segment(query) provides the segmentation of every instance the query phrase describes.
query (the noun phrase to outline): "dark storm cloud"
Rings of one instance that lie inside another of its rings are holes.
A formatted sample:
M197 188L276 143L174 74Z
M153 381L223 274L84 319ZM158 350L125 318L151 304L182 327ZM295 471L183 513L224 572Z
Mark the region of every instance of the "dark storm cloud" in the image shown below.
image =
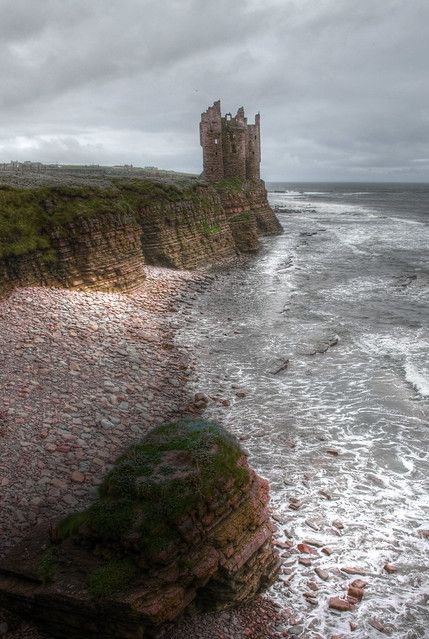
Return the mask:
M244 104L250 117L259 109L263 119L263 173L267 179L382 179L427 180L429 176L428 143L429 117L429 90L427 80L429 4L426 0L253 0L240 2L197 0L121 0L73 0L0 0L0 161L14 158L50 161L148 164L198 172L201 166L198 132L199 113L220 96L227 111Z

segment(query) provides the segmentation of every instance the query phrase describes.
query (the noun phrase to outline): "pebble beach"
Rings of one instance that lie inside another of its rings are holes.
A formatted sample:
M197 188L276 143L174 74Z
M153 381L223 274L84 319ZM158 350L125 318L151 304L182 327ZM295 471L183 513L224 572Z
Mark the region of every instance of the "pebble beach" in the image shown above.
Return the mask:
M191 309L197 296L214 277L207 274L146 267L147 278L140 290L130 295L82 292L38 287L18 289L0 303L0 332L1 354L0 383L0 436L2 451L0 462L0 557L4 557L11 547L30 534L35 526L51 524L68 514L88 506L104 476L123 449L140 438L151 427L176 416L200 411L206 401L196 400L187 383L193 376L192 347L175 344L175 332L188 321L186 309ZM197 639L268 639L285 636L288 615L268 598L261 599L238 610L187 618L161 632L162 639L189 637ZM35 628L27 624L7 625L0 617L0 628L8 639L46 639ZM220 396L209 399L227 409L228 401Z

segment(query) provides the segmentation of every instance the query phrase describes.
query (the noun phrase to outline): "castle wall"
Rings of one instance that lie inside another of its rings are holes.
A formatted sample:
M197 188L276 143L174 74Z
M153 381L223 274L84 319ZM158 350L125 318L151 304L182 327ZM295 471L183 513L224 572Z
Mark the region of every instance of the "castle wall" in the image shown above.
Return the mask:
M238 109L237 114L233 118L230 113L222 117L220 101L217 101L202 114L200 125L200 141L203 151L203 175L209 182L215 182L225 178L260 179L260 163L261 159L260 138L260 115L255 115L255 124L248 124L242 106Z
M221 114L220 101L217 101L201 115L200 130L200 141L203 151L203 164L205 177L210 181L220 181L224 176L222 133Z
M258 113L255 118L255 124L251 125L248 125L246 139L246 175L247 179L260 179L260 163L261 159L260 138L260 117Z
M227 178L238 177L242 179L246 179L246 149L247 123L244 117L240 117L238 112L236 117L230 119L226 116L222 118L222 144L223 142L224 173L223 177Z

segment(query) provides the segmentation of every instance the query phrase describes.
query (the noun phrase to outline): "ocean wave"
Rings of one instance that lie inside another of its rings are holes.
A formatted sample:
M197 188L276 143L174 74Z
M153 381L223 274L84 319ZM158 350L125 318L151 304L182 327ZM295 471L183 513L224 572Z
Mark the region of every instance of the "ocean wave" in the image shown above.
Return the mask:
M285 190L286 191L276 190L268 190L269 195L270 194L277 195L295 195L299 196L303 195L303 192L301 191Z
M401 217L402 216L398 215L396 216L388 216L390 220L397 222L399 221L406 224L413 225L423 225L424 227L428 223L424 220L418 220Z
M429 375L424 373L420 371L411 363L407 363L405 366L405 375L407 382L411 384L418 394L424 397L429 397Z
M322 195L331 194L331 192L329 191L322 191L324 192L316 191L304 191L305 195Z

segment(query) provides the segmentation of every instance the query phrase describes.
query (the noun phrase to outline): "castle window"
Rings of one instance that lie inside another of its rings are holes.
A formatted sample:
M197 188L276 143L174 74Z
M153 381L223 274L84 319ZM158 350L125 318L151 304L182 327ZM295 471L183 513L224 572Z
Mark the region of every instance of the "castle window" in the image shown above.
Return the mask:
M235 153L237 152L236 146L233 142L232 147L232 152Z
M218 137L217 139L216 137L214 141L217 146L218 143Z

